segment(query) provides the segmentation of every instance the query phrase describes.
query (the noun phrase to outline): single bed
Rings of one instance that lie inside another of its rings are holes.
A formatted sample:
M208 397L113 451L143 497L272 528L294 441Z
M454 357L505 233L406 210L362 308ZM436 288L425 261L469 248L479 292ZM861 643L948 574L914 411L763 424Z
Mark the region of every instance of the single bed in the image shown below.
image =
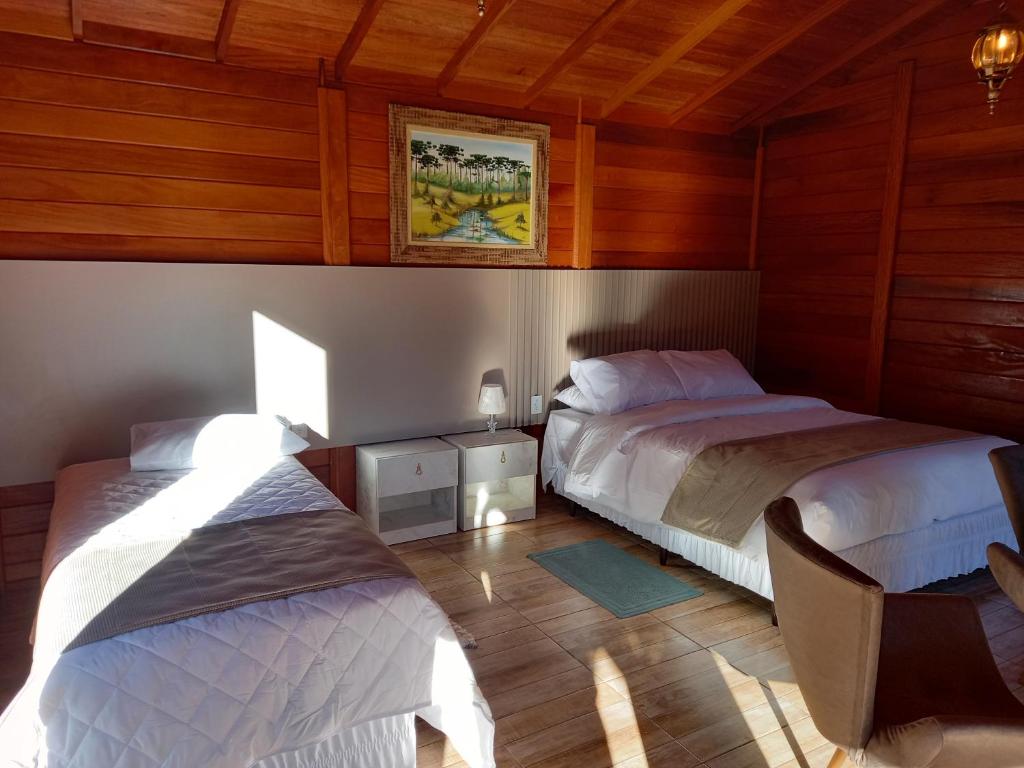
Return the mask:
M64 608L51 580L45 581L36 622L33 665L27 683L0 718L0 764L13 766L86 767L170 766L215 768L414 767L416 714L445 732L470 765L493 766L493 720L446 616L415 578L375 579L263 601L133 631L56 654L45 649ZM227 468L131 472L127 459L75 465L59 472L51 526L44 557L44 579L71 553L84 547L98 549L235 521L345 507L294 458L289 456Z
M541 469L543 482L571 500L660 546L770 600L773 595L767 559L763 518L754 523L738 547L725 545L661 522L662 513L684 471L705 447L729 440L855 422L873 417L841 411L819 399L793 396L751 395L699 401L672 400L634 408L612 415L592 415L570 408L551 411L546 428ZM905 591L985 566L985 546L994 540L1013 545L1014 536L986 453L1010 442L987 435L975 440L927 446L865 458L813 472L790 487L787 493L799 503L807 530L817 540L881 582L888 590Z

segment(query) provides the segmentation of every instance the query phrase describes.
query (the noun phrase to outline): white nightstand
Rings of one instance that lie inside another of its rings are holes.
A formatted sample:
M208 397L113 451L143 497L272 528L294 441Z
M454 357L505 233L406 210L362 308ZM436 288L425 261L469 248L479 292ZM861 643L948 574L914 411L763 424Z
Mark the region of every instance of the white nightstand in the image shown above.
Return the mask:
M516 430L506 429L495 433L477 432L445 436L444 440L458 448L460 483L458 495L459 529L466 530L534 518L536 514L537 439Z
M359 446L356 451L357 477L357 511L386 544L392 544L451 533L456 530L456 494L459 480L458 453L451 445L437 438L419 439Z

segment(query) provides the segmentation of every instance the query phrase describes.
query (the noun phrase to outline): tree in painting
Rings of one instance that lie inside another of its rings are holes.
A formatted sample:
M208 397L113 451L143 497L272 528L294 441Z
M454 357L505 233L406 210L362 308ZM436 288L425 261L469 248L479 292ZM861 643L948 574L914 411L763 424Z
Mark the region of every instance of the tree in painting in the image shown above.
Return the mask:
M505 247L530 247L533 243L533 209L531 169L535 161L535 148L532 142L481 134L465 134L410 128L408 141L409 163L409 221L412 240Z

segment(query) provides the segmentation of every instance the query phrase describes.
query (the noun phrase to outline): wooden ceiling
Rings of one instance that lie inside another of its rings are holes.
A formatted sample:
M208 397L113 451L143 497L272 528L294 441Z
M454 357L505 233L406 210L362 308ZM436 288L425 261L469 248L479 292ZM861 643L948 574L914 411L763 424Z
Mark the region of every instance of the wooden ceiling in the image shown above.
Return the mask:
M248 67L315 75L322 69L331 80L437 93L466 100L581 114L585 117L728 134L771 118L798 94L810 93L855 58L863 57L957 0L535 0L489 0L485 17L477 17L476 0L0 0L0 30L166 53Z

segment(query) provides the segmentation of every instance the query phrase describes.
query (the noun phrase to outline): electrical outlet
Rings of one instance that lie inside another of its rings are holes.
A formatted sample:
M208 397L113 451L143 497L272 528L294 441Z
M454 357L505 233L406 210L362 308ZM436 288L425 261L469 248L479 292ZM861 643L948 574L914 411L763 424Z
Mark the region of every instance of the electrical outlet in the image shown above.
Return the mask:
M533 395L531 398L531 414L535 415L543 413L543 397L540 395Z

